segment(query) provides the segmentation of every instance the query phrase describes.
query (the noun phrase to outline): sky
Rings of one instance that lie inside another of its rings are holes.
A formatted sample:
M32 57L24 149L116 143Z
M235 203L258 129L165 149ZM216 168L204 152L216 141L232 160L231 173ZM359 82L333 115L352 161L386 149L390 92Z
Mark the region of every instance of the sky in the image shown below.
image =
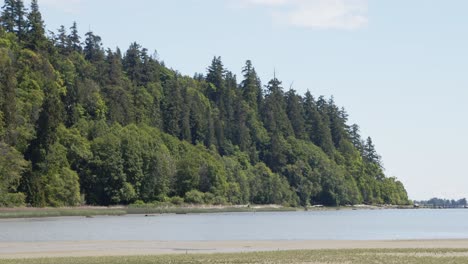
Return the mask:
M468 146L468 102L468 1L458 0L262 0L38 0L48 30L55 31L62 24L68 28L75 20L82 35L89 30L101 36L105 47L127 49L130 43L136 41L151 52L156 51L160 59L183 74L192 76L196 72L204 73L214 56L221 56L225 66L239 76L245 61L251 59L263 83L267 83L275 70L285 89L292 87L301 94L309 90L315 95L334 96L336 103L347 110L351 123L358 123L363 137L371 136L381 156L388 176L394 176L404 183L411 200L429 199L434 196L453 199L468 197Z

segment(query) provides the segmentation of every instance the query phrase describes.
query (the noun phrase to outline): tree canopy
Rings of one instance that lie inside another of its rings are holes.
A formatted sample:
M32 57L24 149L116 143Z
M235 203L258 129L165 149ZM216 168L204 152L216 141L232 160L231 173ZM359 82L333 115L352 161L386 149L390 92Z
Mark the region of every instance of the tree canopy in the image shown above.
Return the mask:
M4 0L0 19L0 206L28 204L35 206L55 206L128 204L137 201L167 201L197 203L266 204L270 203L303 206L314 204L337 205L365 203L370 204L408 204L408 198L403 184L394 178L385 176L381 160L370 137L363 141L357 125L348 124L347 112L335 104L333 98L315 97L309 92L302 95L291 89L285 92L279 79L275 76L263 87L251 60L245 62L240 79L224 66L221 57L214 57L205 74L196 74L193 78L166 67L162 61L134 41L126 51L104 49L101 36L89 31L81 38L76 21L47 35L38 2L33 0L27 10L22 0Z

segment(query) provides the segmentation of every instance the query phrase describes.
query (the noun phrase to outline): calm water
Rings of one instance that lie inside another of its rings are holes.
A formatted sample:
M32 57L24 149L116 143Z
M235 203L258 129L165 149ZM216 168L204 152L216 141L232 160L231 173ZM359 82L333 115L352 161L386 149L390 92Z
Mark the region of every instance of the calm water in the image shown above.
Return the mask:
M164 215L149 217L138 215L99 217L92 218L76 217L21 219L0 220L0 241L55 241L78 240L321 240L325 239L338 240L374 240L419 239L468 238L468 210L464 209L442 210L420 210L356 210L292 212L258 213L189 214L185 215Z

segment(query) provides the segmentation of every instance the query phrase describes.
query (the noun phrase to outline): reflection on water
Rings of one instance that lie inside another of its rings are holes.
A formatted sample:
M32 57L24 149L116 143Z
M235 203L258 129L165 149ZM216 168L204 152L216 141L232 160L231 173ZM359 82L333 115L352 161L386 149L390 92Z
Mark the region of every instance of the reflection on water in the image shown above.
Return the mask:
M374 240L468 238L468 210L464 209L438 210L419 209L417 210L355 210L291 212L257 213L190 214L184 215L160 215L149 217L142 215L112 216L100 216L92 218L74 217L19 219L0 220L0 241L58 241L81 240L322 240L326 239L337 240Z

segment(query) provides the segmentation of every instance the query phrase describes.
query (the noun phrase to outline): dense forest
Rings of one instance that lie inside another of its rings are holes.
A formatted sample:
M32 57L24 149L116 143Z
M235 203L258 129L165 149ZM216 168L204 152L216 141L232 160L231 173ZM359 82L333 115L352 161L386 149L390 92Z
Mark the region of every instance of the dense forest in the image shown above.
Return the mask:
M227 204L280 204L292 206L303 206L313 204L335 205L356 204L408 204L408 197L403 185L394 178L385 176L381 160L370 138L361 138L358 125L349 125L346 111L335 104L333 98L315 97L309 92L301 95L292 89L285 91L276 75L263 86L251 61L246 61L239 78L224 67L220 56L213 58L205 73L190 77L168 68L158 58L136 43L131 43L127 51L104 49L100 37L92 31L80 36L76 22L69 27L62 26L55 32L47 32L36 0L26 8L22 0L4 0L0 22L0 206L32 205L40 207L45 206L104 205L155 202Z

